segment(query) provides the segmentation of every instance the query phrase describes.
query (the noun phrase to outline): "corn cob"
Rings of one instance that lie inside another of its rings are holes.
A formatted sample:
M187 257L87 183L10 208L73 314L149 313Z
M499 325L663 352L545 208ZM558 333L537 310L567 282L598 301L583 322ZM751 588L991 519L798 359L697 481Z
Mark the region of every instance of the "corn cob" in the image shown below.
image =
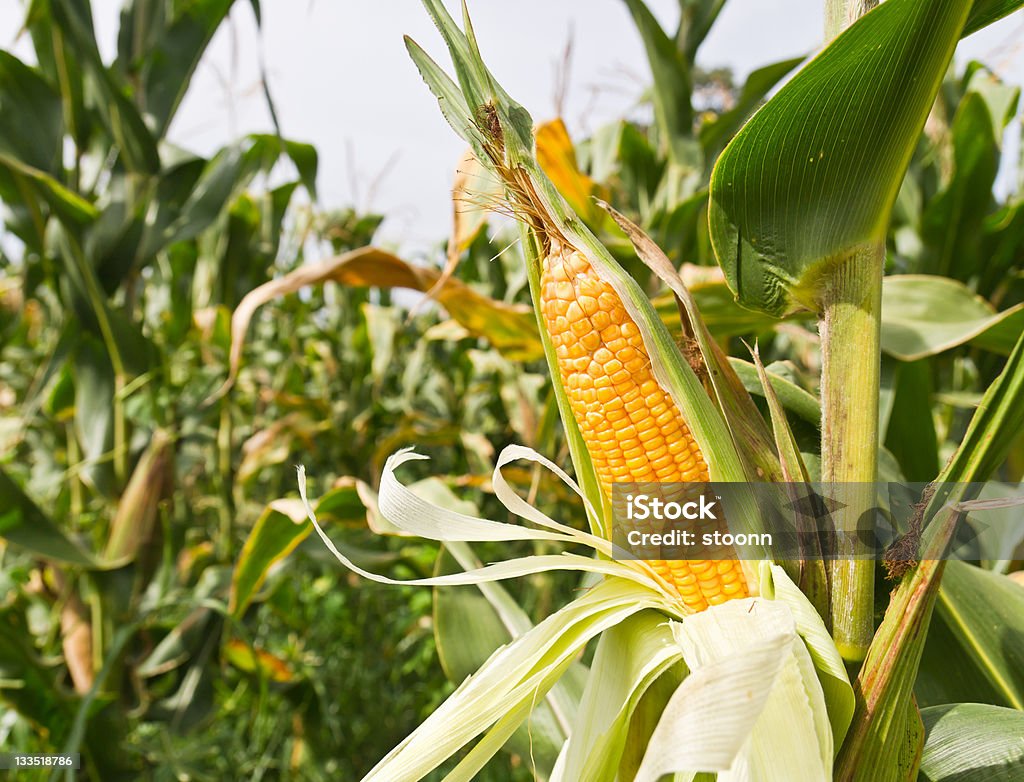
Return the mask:
M610 499L613 482L657 483L708 482L708 467L679 409L655 378L640 331L611 285L600 278L583 254L570 248L555 244L543 262L540 297L543 322L553 342L562 383L604 492ZM687 561L649 560L649 564L677 592L684 605L696 612L733 598L749 595L741 564L734 559Z

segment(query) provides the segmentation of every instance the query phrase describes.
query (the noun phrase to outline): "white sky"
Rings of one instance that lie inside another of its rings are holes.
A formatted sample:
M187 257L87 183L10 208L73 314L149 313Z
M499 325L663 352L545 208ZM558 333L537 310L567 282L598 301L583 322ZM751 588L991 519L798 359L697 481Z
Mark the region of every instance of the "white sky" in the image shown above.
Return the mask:
M322 204L329 207L353 205L388 215L380 237L410 249L429 247L441 241L449 228L451 174L464 146L443 120L436 104L407 55L402 36L407 33L446 66L444 45L418 0L263 0L263 32L257 32L249 2L237 1L230 22L219 31L198 70L189 93L170 132L171 139L204 155L245 132L269 130L270 123L259 86L259 58L262 54L285 136L315 144L320 154L319 187ZM555 116L555 72L570 38L573 43L565 116L572 134L586 133L633 107L650 78L642 46L622 0L469 0L481 49L502 85L540 121ZM699 54L704 66L731 65L740 77L760 65L813 51L821 44L822 0L731 0ZM1008 80L1024 84L1024 14L1017 14L961 43L957 59L981 58ZM121 0L92 0L101 50L113 54ZM0 0L0 45L10 48L22 20L23 0ZM647 0L665 26L675 26L678 0ZM14 51L24 56L26 41L18 41ZM1012 139L1006 151L1016 157L1017 141Z

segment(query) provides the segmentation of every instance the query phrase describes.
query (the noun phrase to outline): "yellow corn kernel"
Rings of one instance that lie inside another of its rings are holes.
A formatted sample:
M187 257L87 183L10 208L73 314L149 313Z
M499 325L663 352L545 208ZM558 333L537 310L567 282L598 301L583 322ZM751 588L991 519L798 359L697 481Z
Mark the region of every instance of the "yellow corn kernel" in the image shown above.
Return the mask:
M600 278L581 252L559 247L544 259L541 280L541 307L544 323L554 343L561 380L602 486L609 499L614 482L708 482L708 467L677 406L653 375L650 360L639 330L612 286ZM683 603L694 611L749 594L741 564L725 550L722 559L701 561L650 561L652 568L675 588Z

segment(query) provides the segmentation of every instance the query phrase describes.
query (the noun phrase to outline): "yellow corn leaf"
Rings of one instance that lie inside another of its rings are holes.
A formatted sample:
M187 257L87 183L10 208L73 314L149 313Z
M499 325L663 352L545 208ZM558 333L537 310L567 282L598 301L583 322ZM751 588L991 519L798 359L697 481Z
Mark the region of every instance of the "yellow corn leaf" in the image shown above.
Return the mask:
M228 642L225 646L224 651L225 658L237 669L250 673L259 671L271 681L280 682L290 682L295 676L286 661L266 651L252 648L249 644L237 639Z
M597 186L592 179L580 171L574 147L564 122L559 118L539 125L535 130L537 160L544 172L577 214L590 225L600 221L601 215L592 197L596 192Z

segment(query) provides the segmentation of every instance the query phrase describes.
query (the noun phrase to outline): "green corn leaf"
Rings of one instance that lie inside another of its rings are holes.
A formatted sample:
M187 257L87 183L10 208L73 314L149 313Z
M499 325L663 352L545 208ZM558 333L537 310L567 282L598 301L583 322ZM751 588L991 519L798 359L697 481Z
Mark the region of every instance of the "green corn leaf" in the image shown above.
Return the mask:
M1008 354L1024 329L1024 304L1019 304L1000 312L960 282L944 277L929 275L892 275L883 279L881 344L883 351L903 361L915 361L969 343L1000 353Z
M963 699L978 700L1024 710L1024 647L1009 640L1024 632L1024 588L1004 576L960 562L948 562L937 601L935 623L938 629L934 637L930 634L925 651L917 689L928 703Z
M82 336L73 359L75 391L74 429L82 450L85 464L81 466L80 475L95 488L110 496L114 496L118 488L111 460L107 456L114 446L115 408L113 401L115 390L115 377L105 345L90 334Z
M43 201L47 203L56 215L72 226L81 226L93 221L99 214L99 210L88 201L45 172L28 165L16 158L0 152L0 165L6 168L15 181L15 186L19 187L18 200L37 200L34 191L25 192L26 185L36 190ZM43 228L38 222L36 228Z
M310 534L311 528L305 523L306 513L301 501L281 499L271 503L261 514L244 544L233 572L231 586L229 612L236 617L242 616L263 583L270 567L287 556Z
M970 15L961 35L967 36L1004 17L1024 6L1024 0L975 0L972 6Z
M220 632L225 620L222 597L231 575L228 568L221 566L212 566L203 570L194 588L192 605L197 606L185 618L169 627L167 632L151 651L137 664L136 675L145 678L155 677L188 664L194 664L195 657L202 654L202 648L209 644L209 637Z
M709 160L714 160L717 154L742 124L758 106L770 90L805 59L801 57L777 62L752 71L745 81L734 106L714 119L701 125L699 134L699 138Z
M264 582L271 567L284 559L308 536L312 529L306 522L306 511L301 501L296 499L279 499L272 502L263 510L245 541L232 573L228 611L237 618L243 615ZM321 497L316 506L316 514L342 521L361 520L367 516L355 484L334 489Z
M14 708L23 717L38 725L46 727L50 739L58 746L62 744L71 730L77 703L62 684L63 670L54 666L40 656L24 611L9 607L0 612L0 692L7 708ZM0 472L0 486L4 480ZM5 739L5 746L11 745Z
M12 205L19 203L30 205L39 200L45 201L59 217L73 224L84 224L95 218L98 213L95 207L61 182L62 168L61 148L63 132L63 110L61 96L39 72L6 52L0 52L0 115L19 118L0 125L0 166L6 168L13 180L10 186L0 180L0 189L15 188L11 193L4 192L3 197ZM43 217L34 206L30 206L36 233L41 233Z
M1 468L0 471L0 537L38 556L63 563L93 567L97 564L93 557L70 540L63 532L21 489Z
M992 192L999 166L999 146L1003 129L999 126L997 134L994 120L982 95L970 90L959 104L951 128L954 173L948 185L929 202L922 217L921 235L931 250L927 271L967 280L982 268L986 259L979 257L977 239L986 218L995 205Z
M820 404L814 396L788 379L769 370L765 373L779 401L784 408L815 427L820 425ZM756 366L737 357L729 357L730 363L747 390L754 395L764 396L764 391Z
M624 0L642 38L653 75L653 100L657 124L662 143L674 163L681 164L688 158L684 142L693 135L693 111L691 103L691 84L690 65L674 40L666 34L643 0Z
M203 606L194 609L185 619L171 629L156 646L136 667L136 674L142 678L149 678L166 673L183 665L196 655L212 633L217 630L220 618L212 609Z
M139 99L145 111L154 121L156 138L163 137L191 82L195 69L212 38L234 4L234 0L199 0L185 4L166 5L152 0L135 0L122 11L118 45L118 64L135 82L143 85Z
M0 154L12 157L27 166L52 174L59 173L61 163L62 111L60 94L37 71L6 51L0 51L0 113L10 117L18 116L18 121L5 122L0 128Z
M724 281L706 281L698 279L696 274L688 274L688 268L684 266L682 275L708 329L716 338L723 339L734 336L768 333L778 324L778 320L767 315L740 306ZM654 297L653 302L666 325L674 334L679 332L679 315L677 303L674 296L661 294ZM697 267L704 270L709 267Z
M72 0L51 0L50 7L54 22L65 36L65 41L79 62L96 94L95 104L100 116L118 147L126 166L132 171L148 174L158 173L160 166L160 160L155 139L143 120L137 106L129 97L129 91L121 75L103 63L95 37L91 15L88 5Z
M962 483L988 480L1004 461L1010 449L1024 427L1024 334L1022 334L1000 374L984 395L957 450L938 477L938 482Z
M178 217L165 228L157 243L141 247L140 253L147 256L172 243L192 239L214 223L222 214L230 200L244 188L256 173L269 173L281 156L291 153L287 143L275 136L255 134L224 148L209 161L181 209ZM306 145L294 145L302 161ZM315 153L311 164L315 174Z
M743 305L779 315L801 306L816 311L821 280L831 263L883 238L890 212L926 118L972 7L961 0L889 0L859 19L810 62L751 119L721 155L712 174L710 220L712 245L731 287Z
M676 37L685 54L687 61L691 63L695 60L698 49L704 41L725 5L725 0L678 0L681 14L680 27Z
M920 782L1013 782L1024 777L1024 715L1021 711L974 703L958 703L923 709L921 715L927 735L919 775Z
M446 780L468 780L497 751L528 716L531 708L563 674L582 649L592 638L652 604L637 587L617 579L602 581L585 595L552 615L522 637L495 652L473 677L467 680L404 741L376 765L363 780L373 782L378 780L419 779L477 736L485 733L481 749L463 760Z
M899 463L904 477L909 481L930 481L939 471L938 444L932 412L932 390L931 368L926 361L899 364L894 369L894 381L892 403L888 424L884 432L884 443Z

